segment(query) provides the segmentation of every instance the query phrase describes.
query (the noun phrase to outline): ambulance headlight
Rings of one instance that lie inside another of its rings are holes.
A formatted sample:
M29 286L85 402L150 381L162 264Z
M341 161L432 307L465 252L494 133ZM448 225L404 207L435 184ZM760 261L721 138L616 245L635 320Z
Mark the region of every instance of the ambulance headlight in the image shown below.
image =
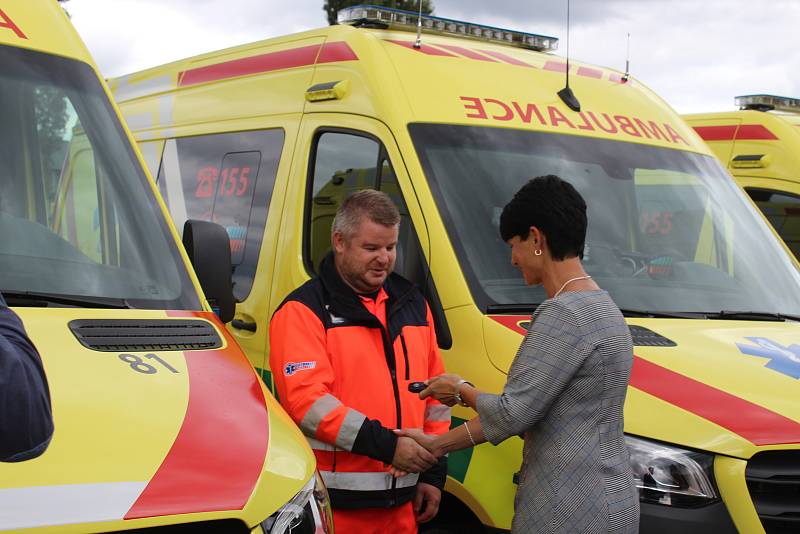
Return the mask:
M713 456L647 440L626 436L626 441L630 455L630 462L641 502L686 508L698 507L713 503L719 499L713 484Z
M333 519L332 510L327 490L319 473L315 471L315 475L307 483L291 500L261 524L264 532L271 534L333 534Z

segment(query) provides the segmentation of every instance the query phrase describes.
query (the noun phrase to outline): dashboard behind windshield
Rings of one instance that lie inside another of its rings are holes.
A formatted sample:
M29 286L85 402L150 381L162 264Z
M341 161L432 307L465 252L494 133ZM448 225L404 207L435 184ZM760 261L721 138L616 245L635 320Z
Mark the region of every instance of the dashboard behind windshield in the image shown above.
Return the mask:
M689 152L578 136L483 127L424 124L410 124L409 129L444 222L477 305L485 310L490 306L537 304L547 298L541 286L526 287L519 272L510 263L509 246L499 237L498 226L502 208L528 179L553 173L573 184L587 200L589 222L583 264L588 273L607 291L621 308L670 312L713 312L723 310L740 310L800 314L800 273L757 213L714 158Z
M81 62L28 50L0 45L0 162L0 290L24 299L26 292L42 296L69 296L77 306L85 296L87 303L115 302L117 307L137 307L163 309L199 309L199 300L147 180L92 68ZM60 302L46 299L37 302Z

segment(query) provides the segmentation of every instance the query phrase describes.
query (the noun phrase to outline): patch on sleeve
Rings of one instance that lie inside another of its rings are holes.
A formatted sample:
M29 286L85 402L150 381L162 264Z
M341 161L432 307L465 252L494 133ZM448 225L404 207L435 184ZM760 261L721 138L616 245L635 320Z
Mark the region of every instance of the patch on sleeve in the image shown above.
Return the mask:
M287 376L291 376L297 372L305 370L312 369L316 367L316 361L307 361L305 362L290 362L285 365L284 370L284 374Z

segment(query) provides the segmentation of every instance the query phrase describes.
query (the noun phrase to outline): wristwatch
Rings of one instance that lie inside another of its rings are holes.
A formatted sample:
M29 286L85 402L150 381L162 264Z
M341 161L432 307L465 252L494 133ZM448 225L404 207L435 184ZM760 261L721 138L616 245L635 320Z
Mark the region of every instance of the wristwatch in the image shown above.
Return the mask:
M462 379L457 382L455 388L454 397L456 401L459 405L467 407L469 405L463 401L460 394L460 386L463 384L467 384L474 388L476 386L470 382Z

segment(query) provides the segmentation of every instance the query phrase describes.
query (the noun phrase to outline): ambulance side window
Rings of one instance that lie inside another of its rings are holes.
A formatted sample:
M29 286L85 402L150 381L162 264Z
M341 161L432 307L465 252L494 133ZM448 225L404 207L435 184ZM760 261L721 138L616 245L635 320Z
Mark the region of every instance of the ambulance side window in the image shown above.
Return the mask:
M800 196L782 192L751 188L746 188L747 192L796 257L800 258Z
M216 222L227 230L230 240L233 269L234 295L239 302L246 299L252 287L284 139L284 131L275 130L230 133L171 139L166 142L157 180L158 186L179 232L187 219L198 219Z
M372 138L348 133L334 132L324 132L317 137L313 149L309 198L310 206L306 212L306 256L307 266L311 272L316 272L322 260L331 249L331 227L336 211L343 200L351 193L368 188L376 188L377 173L379 156L382 150L380 144Z

